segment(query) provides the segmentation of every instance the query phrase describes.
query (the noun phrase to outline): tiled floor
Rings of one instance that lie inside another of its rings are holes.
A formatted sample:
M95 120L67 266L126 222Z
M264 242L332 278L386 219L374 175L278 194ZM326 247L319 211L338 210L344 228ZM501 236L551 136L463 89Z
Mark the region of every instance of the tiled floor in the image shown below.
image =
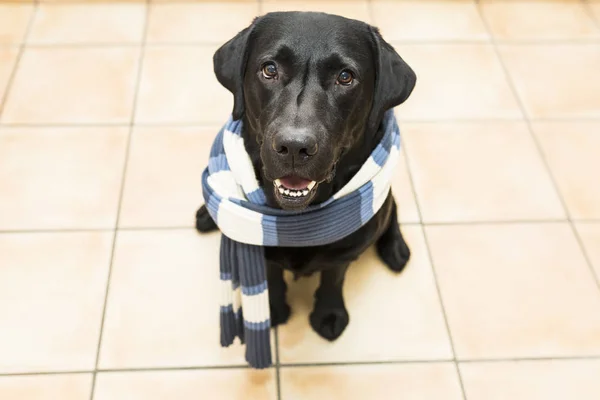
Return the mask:
M542 1L348 1L104 2L43 1L38 4L16 0L0 4L0 400L298 399L519 400L598 400L600 391L600 0ZM420 77L414 95L398 111L403 133L403 159L394 184L403 229L414 254L411 263L402 275L391 274L369 249L349 270L345 291L352 323L336 343L323 342L307 325L316 278L295 282L288 293L294 312L290 322L272 335L279 366L260 373L244 368L242 348L219 348L215 288L219 235L198 236L193 229L194 210L201 204L200 177L213 135L230 110L232 98L214 79L211 60L214 50L258 14L277 9L325 10L377 24Z

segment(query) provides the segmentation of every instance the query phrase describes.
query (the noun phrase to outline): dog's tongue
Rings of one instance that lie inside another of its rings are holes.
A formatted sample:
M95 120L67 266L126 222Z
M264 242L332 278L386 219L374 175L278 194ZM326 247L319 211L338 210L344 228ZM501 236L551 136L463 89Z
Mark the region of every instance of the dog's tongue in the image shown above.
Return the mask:
M306 189L311 182L310 180L305 179L295 176L286 176L288 177L280 178L280 180L281 184L285 187L289 189L293 189L298 190Z

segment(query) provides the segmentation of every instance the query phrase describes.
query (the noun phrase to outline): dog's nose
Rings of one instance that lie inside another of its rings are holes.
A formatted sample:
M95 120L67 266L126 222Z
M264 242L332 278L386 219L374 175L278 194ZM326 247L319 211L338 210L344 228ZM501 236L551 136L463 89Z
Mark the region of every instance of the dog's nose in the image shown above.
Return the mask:
M299 129L288 129L276 134L273 140L272 147L281 157L296 161L303 161L316 154L318 150L318 144L315 136L307 130Z

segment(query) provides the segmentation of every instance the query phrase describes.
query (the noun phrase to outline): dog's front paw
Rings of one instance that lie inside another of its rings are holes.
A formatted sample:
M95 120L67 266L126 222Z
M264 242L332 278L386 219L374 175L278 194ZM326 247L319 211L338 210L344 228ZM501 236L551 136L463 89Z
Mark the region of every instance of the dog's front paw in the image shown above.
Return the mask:
M285 324L288 321L291 314L291 309L289 305L285 302L281 302L276 306L270 306L270 313L271 327L276 327L276 326Z
M349 322L349 315L347 311L344 307L334 308L316 307L310 316L310 323L314 330L322 337L330 341L337 339L342 334Z
M196 228L199 232L204 233L210 232L216 230L217 226L212 218L209 213L205 205L202 205L196 214Z
M402 238L398 239L400 240L382 241L377 243L377 252L384 263L394 272L401 272L404 268L409 260L411 255L410 250Z

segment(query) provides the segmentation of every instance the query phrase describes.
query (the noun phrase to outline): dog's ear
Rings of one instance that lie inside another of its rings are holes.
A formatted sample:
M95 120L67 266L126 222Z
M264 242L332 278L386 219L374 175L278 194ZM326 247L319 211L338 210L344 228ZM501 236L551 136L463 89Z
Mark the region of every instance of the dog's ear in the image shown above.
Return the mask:
M388 110L402 103L408 99L416 83L416 75L409 65L401 58L391 45L386 42L382 37L378 29L374 27L369 27L372 35L375 51L375 89L372 108L369 120L369 126L371 130L378 129L377 123L382 120L384 113Z
M213 56L213 63L215 75L220 83L234 95L234 105L232 115L234 120L240 119L243 115L245 107L244 103L243 84L248 53L248 39L256 22L256 18L250 26L244 29L218 49Z

